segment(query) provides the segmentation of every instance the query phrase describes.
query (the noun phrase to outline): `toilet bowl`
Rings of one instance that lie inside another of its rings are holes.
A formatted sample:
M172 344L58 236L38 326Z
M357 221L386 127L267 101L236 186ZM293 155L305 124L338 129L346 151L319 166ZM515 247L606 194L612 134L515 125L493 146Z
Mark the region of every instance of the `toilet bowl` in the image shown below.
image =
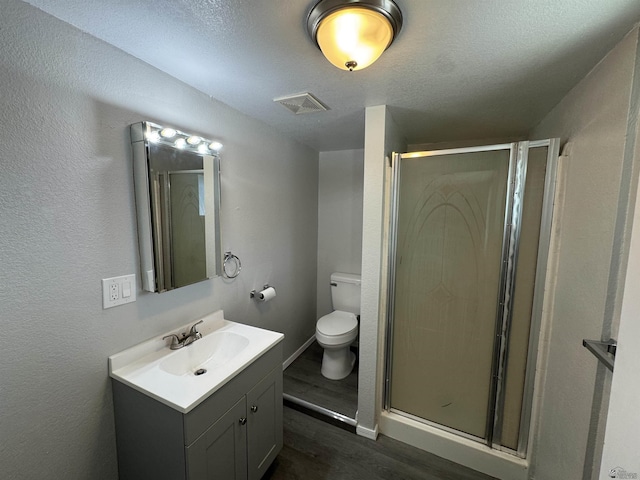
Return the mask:
M321 374L328 379L339 380L347 377L351 372L355 364L356 357L354 353L350 351L350 346L357 337L358 331L358 317L360 302L360 275L335 273L331 275L331 294L334 311L320 318L316 325L316 339L324 351L321 370Z
M351 372L355 364L356 357L354 353L350 351L350 346L357 337L358 329L358 322L355 314L349 312L335 311L318 320L316 327L316 338L319 344L324 350L321 372L324 377L334 380L339 380L347 377Z

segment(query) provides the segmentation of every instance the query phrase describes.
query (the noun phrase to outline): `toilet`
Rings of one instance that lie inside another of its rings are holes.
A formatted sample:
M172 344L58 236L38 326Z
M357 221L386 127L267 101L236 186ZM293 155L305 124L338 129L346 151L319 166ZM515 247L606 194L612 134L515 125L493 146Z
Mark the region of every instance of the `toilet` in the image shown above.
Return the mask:
M322 375L328 379L339 380L347 377L351 372L354 366L356 358L355 354L350 351L350 346L357 337L358 329L358 316L360 312L360 275L341 273L332 273L331 278L331 297L334 311L322 317L317 321L316 330L316 339L324 351L321 370Z

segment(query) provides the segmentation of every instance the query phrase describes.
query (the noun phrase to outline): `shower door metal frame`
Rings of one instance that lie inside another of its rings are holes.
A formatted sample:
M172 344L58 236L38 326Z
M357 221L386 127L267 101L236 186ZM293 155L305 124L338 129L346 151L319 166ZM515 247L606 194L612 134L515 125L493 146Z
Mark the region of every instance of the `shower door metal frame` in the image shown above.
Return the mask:
M509 183L507 188L502 248L502 264L497 302L495 334L491 384L489 406L487 414L487 422L486 441L492 448L501 449L501 439L504 407L509 338L512 321L513 305L513 297L515 290L515 282L522 224L522 211L527 169L528 151L522 143L512 144L511 155L511 160L515 159L515 165L510 163Z
M538 245L538 249L533 296L526 368L521 413L518 447L516 454L521 457L526 459L530 436L534 389L536 377L536 369L543 310L545 285L549 258L557 176L557 167L560 149L560 139L555 137L550 139L528 142L527 153L533 148L547 147L547 156Z
M391 224L388 256L388 293L385 364L384 409L391 412L390 386L391 382L397 240L397 224L399 209L399 188L402 159L431 157L458 154L505 150L510 150L503 231L502 258L499 292L496 308L496 337L494 342L489 405L487 416L485 439L402 412L398 413L451 433L483 443L494 449L508 452L524 458L527 452L535 377L545 278L548 258L559 146L558 138L540 141L512 143L452 149L393 154L391 210L390 220ZM528 348L517 451L501 446L501 438L505 391L509 335L512 317L512 301L515 290L515 279L522 219L522 213L529 148L548 147L541 219Z

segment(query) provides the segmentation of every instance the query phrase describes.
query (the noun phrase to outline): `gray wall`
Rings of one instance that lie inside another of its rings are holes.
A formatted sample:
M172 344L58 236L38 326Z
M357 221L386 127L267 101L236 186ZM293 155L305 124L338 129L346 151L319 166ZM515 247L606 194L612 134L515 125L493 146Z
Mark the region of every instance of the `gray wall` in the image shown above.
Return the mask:
M331 273L339 272L360 274L362 261L362 230L364 149L326 152L321 152L319 160L318 211L318 269L317 292L317 318L332 311L329 282Z
M313 334L316 320L318 154L126 54L16 0L3 1L0 25L0 353L0 460L2 478L117 479L111 390L107 372L107 356L222 307L229 319L285 332L284 356L288 356ZM101 309L101 278L131 273L139 275L131 159L127 125L147 118L221 140L225 146L222 155L222 206L223 248L232 249L243 261L243 273L235 280L216 279L160 295L138 292L138 302L106 310ZM259 305L248 299L248 291L267 282L275 286L279 295L273 302Z
M581 344L583 338L595 339L615 337L619 318L620 266L626 263L627 213L633 166L633 156L628 154L627 135L635 120L629 117L634 69L638 68L638 29L632 32L561 101L533 131L529 138L561 137L563 144L570 143L559 163L558 192L556 200L550 274L548 281L547 327L543 334L544 347L541 354L542 382L537 391L541 407L533 460L533 478L544 480L560 478L598 478L604 420L611 375Z

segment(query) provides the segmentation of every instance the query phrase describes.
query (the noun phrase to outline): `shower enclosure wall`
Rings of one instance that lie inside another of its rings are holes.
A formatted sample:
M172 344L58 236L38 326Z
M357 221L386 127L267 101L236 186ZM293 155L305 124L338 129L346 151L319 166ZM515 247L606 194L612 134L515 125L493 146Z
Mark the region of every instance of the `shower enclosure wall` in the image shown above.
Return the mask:
M558 141L550 140L394 155L393 189L389 269L389 286L385 402L385 410L522 457L526 456L535 369L553 201Z

